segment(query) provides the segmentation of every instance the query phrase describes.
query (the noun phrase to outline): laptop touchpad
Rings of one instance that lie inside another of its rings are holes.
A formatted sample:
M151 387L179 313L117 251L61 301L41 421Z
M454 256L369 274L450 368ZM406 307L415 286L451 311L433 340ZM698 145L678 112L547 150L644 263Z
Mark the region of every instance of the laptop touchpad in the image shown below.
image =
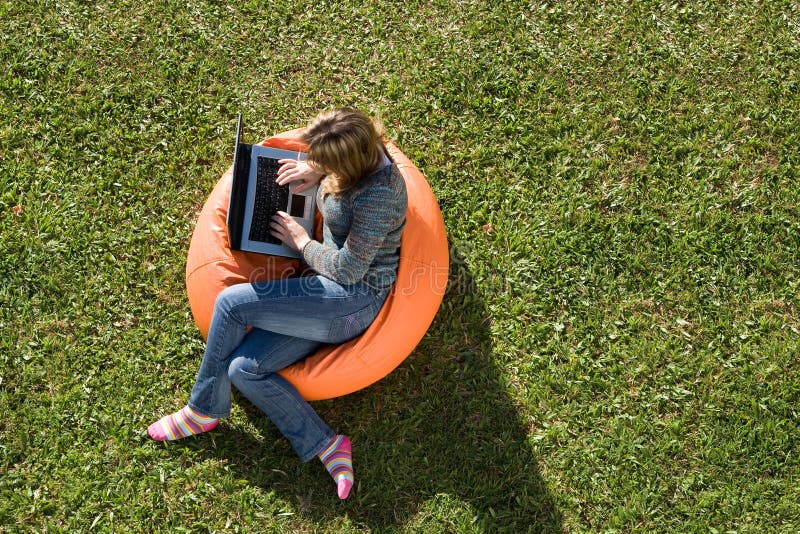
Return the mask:
M290 209L290 216L295 217L303 218L305 214L306 196L302 195L292 195Z

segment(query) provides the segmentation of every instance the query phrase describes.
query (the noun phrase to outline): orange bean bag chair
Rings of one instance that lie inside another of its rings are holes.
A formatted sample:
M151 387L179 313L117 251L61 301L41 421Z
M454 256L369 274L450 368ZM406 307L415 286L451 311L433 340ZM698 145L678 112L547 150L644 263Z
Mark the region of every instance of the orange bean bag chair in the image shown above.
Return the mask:
M279 372L308 400L322 400L348 394L366 387L390 373L412 352L429 327L441 303L447 284L449 264L449 252L443 219L436 200L424 176L394 144L386 143L387 150L406 181L408 197L407 223L402 235L397 281L375 321L361 336L338 346L325 346L316 353ZM186 267L186 285L191 309L196 323L203 337L207 336L216 297L224 288L237 283L297 276L302 270L299 260L239 251L229 250L226 220L231 181L230 169L219 180L201 211L191 240ZM296 151L306 150L306 145L299 141L299 130L293 130L265 140L262 145Z

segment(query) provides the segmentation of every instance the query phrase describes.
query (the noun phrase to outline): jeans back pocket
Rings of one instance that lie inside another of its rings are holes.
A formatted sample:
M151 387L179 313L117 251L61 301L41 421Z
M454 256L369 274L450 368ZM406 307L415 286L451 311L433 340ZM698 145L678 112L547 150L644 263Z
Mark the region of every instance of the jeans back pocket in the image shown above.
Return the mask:
M376 304L373 303L353 313L332 320L329 335L331 343L341 343L356 337L361 334L371 325L378 313L379 309Z

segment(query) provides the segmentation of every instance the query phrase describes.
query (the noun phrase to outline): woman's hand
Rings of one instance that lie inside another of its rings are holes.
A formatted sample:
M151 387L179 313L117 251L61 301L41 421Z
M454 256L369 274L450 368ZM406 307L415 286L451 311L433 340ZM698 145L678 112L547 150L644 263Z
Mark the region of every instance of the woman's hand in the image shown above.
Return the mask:
M323 174L316 171L306 162L289 159L282 159L278 161L281 165L278 171L276 181L279 185L283 185L296 182L293 192L299 193L306 190L320 182Z
M285 245L299 252L301 252L307 243L311 240L306 230L300 225L287 213L279 210L276 215L272 218L271 226L271 234L282 241Z

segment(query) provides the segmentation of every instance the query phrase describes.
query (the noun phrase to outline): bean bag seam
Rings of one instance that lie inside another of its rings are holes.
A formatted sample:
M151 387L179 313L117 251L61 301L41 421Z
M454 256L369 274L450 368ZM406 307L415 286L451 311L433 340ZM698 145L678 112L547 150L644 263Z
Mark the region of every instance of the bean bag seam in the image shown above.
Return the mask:
M220 261L234 259L232 254L225 255L226 256L207 261L200 265L196 267L190 272L186 275L187 277L191 276L196 272L201 269L207 266Z

